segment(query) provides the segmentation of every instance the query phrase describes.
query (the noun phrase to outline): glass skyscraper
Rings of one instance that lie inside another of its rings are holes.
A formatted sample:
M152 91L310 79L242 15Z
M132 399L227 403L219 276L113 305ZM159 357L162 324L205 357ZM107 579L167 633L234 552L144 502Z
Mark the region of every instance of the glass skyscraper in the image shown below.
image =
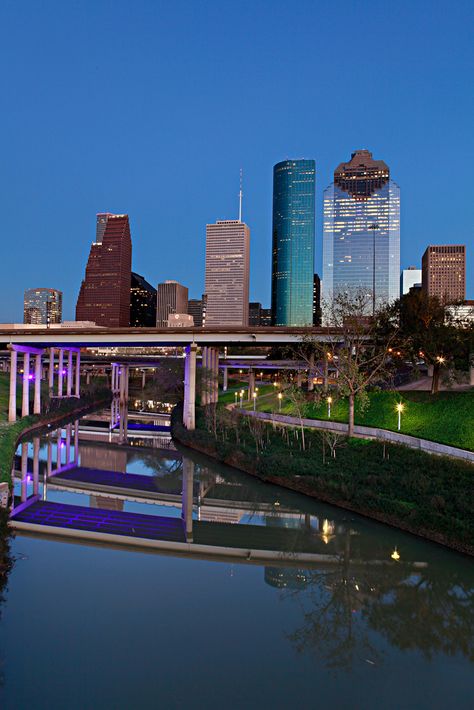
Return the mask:
M315 160L287 160L274 165L273 186L272 270L272 324L278 326L299 326L312 325L313 317L314 246L315 236Z
M58 324L62 323L62 292L56 289L48 288L38 288L34 289L27 289L24 294L24 324L45 324L47 325Z
M334 182L324 191L323 260L322 305L324 322L329 322L328 310L333 297L339 293L366 292L369 314L384 303L391 302L398 298L400 293L400 191L398 185L390 179L390 169L383 161L373 160L372 155L368 150L358 150L353 153L350 162L339 164L334 173Z

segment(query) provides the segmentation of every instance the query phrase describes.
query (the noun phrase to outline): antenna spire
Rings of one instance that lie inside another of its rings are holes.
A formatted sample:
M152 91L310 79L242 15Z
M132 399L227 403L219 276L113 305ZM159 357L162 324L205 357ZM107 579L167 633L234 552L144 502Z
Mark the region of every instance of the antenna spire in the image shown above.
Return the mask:
M240 172L240 181L239 202L239 222L243 221L242 220L242 201L243 193L242 189L243 181L243 171L241 167Z

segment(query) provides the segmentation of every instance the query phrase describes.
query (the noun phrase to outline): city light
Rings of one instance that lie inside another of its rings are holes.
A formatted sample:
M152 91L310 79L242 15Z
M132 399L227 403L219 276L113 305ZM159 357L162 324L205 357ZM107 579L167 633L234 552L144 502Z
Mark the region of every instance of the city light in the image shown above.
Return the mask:
M278 396L279 404L279 412L281 412L281 407L283 394L280 391L277 396Z
M404 410L404 404L400 402L396 404L396 410L398 413L398 431L400 431L401 427L401 414Z
M331 409L332 397L330 396L327 397L328 413L328 418L332 417L331 416Z
M256 407L257 392L253 392L252 397L253 395L253 410L255 413Z
M392 559L395 561L399 561L400 559L400 555L396 547L395 547L391 555L391 559Z

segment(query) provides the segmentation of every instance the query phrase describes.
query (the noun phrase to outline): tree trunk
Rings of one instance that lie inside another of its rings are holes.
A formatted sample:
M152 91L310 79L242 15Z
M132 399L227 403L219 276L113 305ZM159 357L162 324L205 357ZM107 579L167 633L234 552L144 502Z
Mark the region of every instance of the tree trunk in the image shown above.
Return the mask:
M433 372L431 390L431 394L437 394L439 391L439 384L440 368L440 364L436 362L433 366Z
M349 409L348 432L348 437L352 437L354 433L354 395L350 393L349 398Z

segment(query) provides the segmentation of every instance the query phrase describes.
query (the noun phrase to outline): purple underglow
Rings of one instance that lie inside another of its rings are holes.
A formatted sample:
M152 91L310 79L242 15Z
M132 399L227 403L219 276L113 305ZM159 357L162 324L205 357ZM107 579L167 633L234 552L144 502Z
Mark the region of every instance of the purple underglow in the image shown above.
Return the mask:
M28 474L26 479L28 483L29 482L31 481L31 476L29 475Z
M33 375L31 374L29 375L28 376L28 380L31 380L29 381L33 380Z
M65 447L65 443L62 441L61 440L60 447L63 448Z
M64 375L66 375L67 374L67 370L65 369L63 369L61 374Z

